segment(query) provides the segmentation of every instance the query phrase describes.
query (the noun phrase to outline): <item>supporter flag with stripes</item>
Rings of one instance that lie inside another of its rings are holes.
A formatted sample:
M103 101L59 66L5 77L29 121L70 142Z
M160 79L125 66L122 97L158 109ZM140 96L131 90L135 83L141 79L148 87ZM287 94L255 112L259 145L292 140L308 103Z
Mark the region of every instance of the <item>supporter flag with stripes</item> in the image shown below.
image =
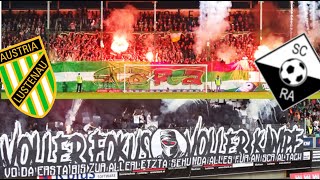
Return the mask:
M56 96L57 87L56 86L56 82L52 68L44 46L40 36L28 40L1 50L0 51L1 55L0 68L0 76L4 85L5 91L9 99L18 110L25 114L35 118L42 118L48 114L54 103Z

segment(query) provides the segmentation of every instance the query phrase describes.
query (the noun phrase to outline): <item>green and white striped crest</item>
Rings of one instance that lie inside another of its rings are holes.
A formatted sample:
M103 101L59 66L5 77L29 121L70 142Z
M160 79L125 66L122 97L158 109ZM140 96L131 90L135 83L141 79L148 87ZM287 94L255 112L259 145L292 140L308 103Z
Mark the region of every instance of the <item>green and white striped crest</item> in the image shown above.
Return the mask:
M51 109L55 101L57 88L56 87L56 82L52 68L42 41L40 36L0 50L1 57L0 66L0 75L4 84L6 93L9 99L16 108L23 113L32 117L39 118L46 116Z

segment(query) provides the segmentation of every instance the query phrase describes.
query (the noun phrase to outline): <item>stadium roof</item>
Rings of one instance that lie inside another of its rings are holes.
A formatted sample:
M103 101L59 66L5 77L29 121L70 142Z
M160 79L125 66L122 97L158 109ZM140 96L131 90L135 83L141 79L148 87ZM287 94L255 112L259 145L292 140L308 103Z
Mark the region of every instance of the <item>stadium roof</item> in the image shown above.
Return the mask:
M47 1L2 1L3 5L2 8L6 10L11 6L11 9L47 9ZM51 6L52 9L57 9L58 5L58 2L60 3L60 9L70 9L82 7L93 8L100 8L100 3L101 1L52 1ZM199 7L199 1L158 1L157 8L162 9L195 9ZM153 9L152 1L141 1L136 1L138 2L132 1L122 1L115 2L117 1L112 1L108 3L108 8L121 8L125 6L125 5L129 3L133 5L139 9ZM250 8L250 1L232 1L233 4L233 8ZM285 8L285 9L290 7L290 1L273 1L279 8ZM257 1L252 1L253 6L257 4ZM295 5L297 5L297 1L295 1Z

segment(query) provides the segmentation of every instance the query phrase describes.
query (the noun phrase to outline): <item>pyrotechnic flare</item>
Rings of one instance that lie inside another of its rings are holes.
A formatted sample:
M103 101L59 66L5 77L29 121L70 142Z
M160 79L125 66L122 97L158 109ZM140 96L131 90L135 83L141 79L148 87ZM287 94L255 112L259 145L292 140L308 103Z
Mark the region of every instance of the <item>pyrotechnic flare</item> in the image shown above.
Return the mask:
M114 35L113 40L111 47L111 49L115 52L119 54L126 51L128 49L129 45L128 41L127 41L125 36L122 36Z
M66 130L67 134L68 134L72 133L72 129L71 127L73 123L74 122L79 109L82 103L82 99L75 99L77 100L73 100L71 109L70 109L66 115L66 120L65 124L66 126Z
M200 54L208 41L212 39L213 41L217 39L222 35L220 34L224 33L229 26L229 23L225 18L229 16L229 14L228 10L232 5L231 1L200 1L200 7L199 5L200 11L199 21L200 27L196 30L196 34L195 53Z
M136 22L137 22L139 14L138 10L134 7L130 5L128 5L122 9L117 9L112 11L109 16L107 20L104 23L106 24L108 31L116 32L114 34L113 41L111 47L111 49L115 52L119 54L128 50L129 45L128 41L132 39L132 34L134 30L133 27Z
M310 15L312 28L313 30L316 26L316 19L317 21L316 17L317 3L316 1L312 1L311 3L310 1Z
M299 34L304 33L306 33L312 44L316 45L317 44L319 40L320 34L319 27L320 29L319 18L319 9L318 11L319 1L299 1L299 15L298 32Z
M104 48L104 45L103 40L100 40L100 47L103 48Z
M154 56L152 52L148 52L146 55L147 60L151 62L153 61Z
M308 33L309 29L309 14L308 14L309 12L308 7L309 1L299 1L299 19L298 30L299 34L304 32L307 31Z
M320 13L318 9L319 5L319 1L311 1L309 6L310 10L310 18L311 22L310 22L312 27L309 29L311 29L309 33L308 32L308 36L310 39L312 44L314 44L316 46L319 42L320 33L319 28L320 28L319 19Z

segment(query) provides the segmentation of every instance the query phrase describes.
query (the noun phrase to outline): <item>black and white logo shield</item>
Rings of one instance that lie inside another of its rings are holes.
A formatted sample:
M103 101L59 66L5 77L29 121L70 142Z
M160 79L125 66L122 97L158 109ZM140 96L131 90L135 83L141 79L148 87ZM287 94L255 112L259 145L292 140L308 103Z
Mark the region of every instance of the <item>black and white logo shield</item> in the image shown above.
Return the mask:
M307 98L320 90L320 62L316 52L305 34L301 34L283 45L258 59L254 62L257 66L282 110L286 110Z

